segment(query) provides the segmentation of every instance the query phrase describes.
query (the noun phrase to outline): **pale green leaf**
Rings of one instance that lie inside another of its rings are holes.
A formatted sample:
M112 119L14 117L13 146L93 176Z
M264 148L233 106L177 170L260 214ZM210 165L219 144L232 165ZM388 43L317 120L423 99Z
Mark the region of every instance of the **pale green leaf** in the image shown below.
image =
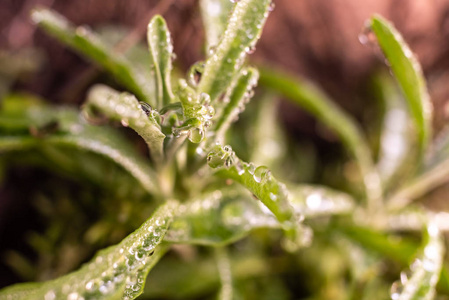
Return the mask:
M377 38L377 40L389 63L392 70L406 98L410 112L415 124L415 128L418 134L419 146L419 154L423 155L428 144L431 138L432 122L432 107L421 68L415 56L403 39L400 33L395 29L393 25L380 16L374 16L369 24L370 28Z
M215 126L216 138L219 142L223 142L224 135L232 123L244 109L246 104L250 99L251 94L258 80L259 74L257 70L253 68L247 68L242 70L240 74L230 90L230 94L225 96L225 106L220 110L218 110L216 105L216 120Z
M75 28L68 20L54 11L46 9L37 9L32 12L31 17L35 23L48 33L56 38L67 46L75 50L98 64L113 75L117 80L131 91L141 100L153 104L151 84L145 81L145 77L138 72L125 57L114 52L111 46L103 42L96 34L86 27L79 27Z
M307 185L302 184L302 185L288 185L290 203L296 212L302 214L307 218L309 218L326 215L331 215L350 214L356 209L356 203L354 199L347 194L324 187L320 186Z
M217 144L207 156L207 162L211 168L217 168L217 174L226 178L232 179L241 184L257 197L274 215L287 235L286 245L291 249L302 246L302 235L300 223L300 218L301 214L296 214L293 209L288 200L288 192L286 186L275 179L267 167L261 166L256 168L253 164L249 164L240 160L232 150L230 146L222 146Z
M233 278L231 268L231 263L228 251L225 247L216 247L215 250L215 254L219 276L221 284L221 288L218 297L219 300L231 300L235 299L234 296Z
M310 113L326 125L338 135L343 143L354 156L358 164L362 175L369 207L376 209L381 205L380 200L382 196L382 189L380 179L372 160L372 155L362 131L353 118L343 111L337 106L319 89L310 83L290 76L281 72L269 69L262 69L260 72L260 84L274 90L301 107Z
M119 93L111 88L103 85L96 85L89 91L86 102L83 108L87 116L95 115L98 112L114 120L120 121L124 126L128 126L134 130L144 139L148 146L155 161L160 161L163 157L163 143L165 136L162 132L159 125L149 110L148 116L135 97L127 93Z
M236 241L248 235L251 230L258 228L279 228L279 224L275 218L269 213L264 212L257 202L247 194L236 191L225 190L212 193L195 200L192 200L181 205L175 218L164 240L175 243L184 243L217 246L225 245Z
M134 299L141 294L148 273L166 251L168 247L159 245L162 241L167 230L173 218L173 213L177 208L177 202L169 202L157 210L149 220L144 223L141 227L118 244L101 251L88 263L82 266L79 270L57 279L40 284L10 287L0 291L0 299L90 299Z
M206 36L206 50L213 52L213 48L218 45L222 36L225 31L228 19L233 7L233 2L226 0L201 0L200 3L201 13Z
M439 279L443 261L444 253L444 247L442 239L437 226L430 223L426 229L426 237L427 241L424 246L422 254L410 265L411 273L409 276L405 273L401 273L401 279L393 284L391 291L391 297L395 300L430 300L434 298L435 292L435 288Z
M211 56L206 62L205 69L198 87L199 91L209 94L213 104L217 98L229 88L243 63L248 52L251 52L260 36L263 26L268 15L271 0L240 0L235 6L222 39Z
M248 136L249 142L254 147L251 153L250 160L256 164L262 164L266 165L272 170L277 171L285 177L287 173L286 170L285 165L292 166L293 173L298 173L297 171L299 166L292 163L293 159L288 153L288 147L286 134L279 119L279 102L272 94L268 94L257 99L257 112L256 119L252 127ZM301 148L294 152L300 157L302 156L301 150L307 147L301 143ZM285 160L288 160L287 164L284 164ZM303 156L303 159L308 159Z
M231 190L227 189L207 194L197 199L189 201L181 205L167 234L165 240L174 243L183 243L216 246L223 246L236 241L246 236L253 230L260 228L282 229L283 227L265 205L250 196L247 192L235 188ZM349 195L326 188L307 185L290 185L288 201L292 208L295 215L304 215L307 219L325 215L330 216L350 213L355 207L355 202Z
M412 201L421 197L435 188L445 183L449 180L449 130L447 127L437 139L429 156L424 165L415 177L411 179L406 183L391 196L389 203L389 207L392 209L398 209L403 207Z
M157 108L161 108L166 105L172 102L174 97L171 88L171 77L173 53L173 47L170 34L165 21L161 16L157 15L152 18L148 26L147 37L149 47L150 57L151 57L157 82Z
M383 127L381 132L379 150L379 157L377 167L382 178L385 190L395 188L417 168L414 163L419 154L416 150L417 142L416 132L412 128L411 118L408 113L407 105L401 94L400 90L395 84L392 77L385 73L381 73L375 77L374 84L383 104L385 112L383 118Z

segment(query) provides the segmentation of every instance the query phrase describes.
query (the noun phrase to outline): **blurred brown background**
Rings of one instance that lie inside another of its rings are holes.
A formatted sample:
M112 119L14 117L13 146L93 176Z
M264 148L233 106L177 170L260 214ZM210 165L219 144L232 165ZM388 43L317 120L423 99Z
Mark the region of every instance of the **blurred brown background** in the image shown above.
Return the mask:
M440 128L446 118L443 106L449 94L446 81L449 64L449 0L275 0L276 8L269 18L261 40L251 59L256 62L276 65L317 82L346 109L356 116L362 113L367 104L358 91L362 89L368 75L383 60L376 56L376 51L360 44L358 37L365 20L376 12L393 21L419 58L429 82L432 98L437 108L435 125ZM173 37L178 67L184 70L193 63L203 58L203 31L197 0L131 0L127 1L107 0L0 0L0 49L14 51L28 47L36 47L44 49L47 59L40 71L18 84L16 88L33 91L55 102L82 103L84 89L95 76L89 76L90 65L55 41L36 29L29 19L29 10L38 5L52 7L76 24L86 24L94 28L106 24L120 24L132 31L134 36L143 40L147 23L152 14L159 13L166 18Z

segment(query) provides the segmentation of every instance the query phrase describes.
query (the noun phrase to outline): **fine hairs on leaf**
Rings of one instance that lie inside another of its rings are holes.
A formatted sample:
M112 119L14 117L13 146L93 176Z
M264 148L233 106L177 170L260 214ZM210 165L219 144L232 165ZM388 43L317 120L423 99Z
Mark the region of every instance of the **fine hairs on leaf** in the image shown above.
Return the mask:
M91 84L81 109L51 106L32 96L6 91L0 105L0 181L12 185L5 177L14 166L37 167L66 176L68 189L64 184L42 184L33 204L49 226L45 233L33 228L27 245L34 255L32 260L16 249L9 252L10 263L24 275L41 282L17 284L0 290L0 300L20 299L69 300L107 299L252 299L378 299L390 295L391 300L443 299L449 295L449 272L444 257L444 232L449 231L448 212L434 211L411 202L447 181L449 134L445 133L432 145L432 116L431 105L421 68L410 48L392 24L377 15L367 21L361 40L374 38L385 55L395 81L382 72L377 77L375 94L385 102L385 113L374 135L340 107L316 85L280 70L249 66L245 58L253 52L269 13L275 8L271 0L199 0L199 6L205 29L205 56L183 76L173 63L174 49L166 21L159 15L152 17L147 28L147 56L140 62L118 53L106 36L84 27L76 27L57 13L47 9L35 9L31 16L37 26L109 73L119 86ZM279 95L299 106L333 131L350 154L335 165L315 164L314 148L304 150L310 143L294 141L282 129L276 99ZM414 150L391 153L392 140ZM307 181L303 173L314 174ZM82 192L72 193L78 186Z

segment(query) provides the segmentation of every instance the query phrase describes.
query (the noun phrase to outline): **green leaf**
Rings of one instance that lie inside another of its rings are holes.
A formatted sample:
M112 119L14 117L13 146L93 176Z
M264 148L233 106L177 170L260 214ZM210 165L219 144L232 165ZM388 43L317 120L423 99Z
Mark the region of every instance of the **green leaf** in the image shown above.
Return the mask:
M335 229L339 231L365 248L372 251L379 253L388 258L398 262L404 265L408 265L411 261L415 253L418 246L414 243L406 239L394 238L382 232L376 231L370 228L352 225L337 226Z
M423 253L414 261L410 267L411 271L411 275L407 277L406 273L401 273L401 279L392 285L391 294L392 299L397 300L430 300L434 298L435 292L435 288L439 279L441 269L444 255L444 247L441 235L440 234L438 228L430 223L426 230L426 237L427 241L424 246Z
M9 151L30 150L47 146L67 147L94 152L110 159L125 169L151 194L157 195L159 191L156 175L146 160L120 135L115 130L105 127L91 126L72 109L47 106L25 96L12 95L3 99L2 107L0 114L0 154ZM11 127L7 126L8 122L1 122L10 119L15 119L18 126ZM45 132L46 124L57 124L52 132ZM30 135L29 128L34 128L35 136Z
M320 186L308 185L301 184L303 185L288 185L290 203L296 212L302 214L307 218L316 217L326 215L333 215L350 214L356 209L356 203L354 199L347 194L324 187Z
M148 283L145 287L145 299L196 299L219 288L220 281L215 260L208 255L203 255L188 259L166 256L150 273L148 277ZM268 276L270 272L270 264L275 263L276 258L263 256L253 252L245 254L241 252L236 255L230 256L232 267L232 273L235 280L252 280L261 276ZM172 272L175 268L176 272Z
M214 246L223 246L234 242L246 236L253 230L260 228L282 229L282 224L278 222L271 212L261 202L257 201L246 192L236 188L213 192L182 204L164 240L174 243L183 243ZM349 195L326 188L306 185L290 185L288 202L293 209L295 215L304 215L307 219L325 215L330 216L350 213L355 208L355 202Z
M257 70L253 68L244 68L241 72L230 91L229 95L225 96L225 106L220 111L215 105L217 122L215 124L216 140L223 142L224 135L232 123L244 109L246 104L249 102L251 94L258 81L259 74Z
M166 105L172 102L174 97L171 88L171 76L173 52L173 47L170 34L165 21L161 16L157 15L152 18L148 26L147 38L149 47L150 55L152 60L157 82L157 108L161 108Z
M407 105L401 94L401 92L395 83L393 78L387 74L382 72L374 78L374 84L383 104L385 112L383 118L383 127L381 131L379 153L379 157L377 167L384 184L384 190L396 188L399 184L403 183L404 179L414 172L416 168L415 162L419 154L416 150L418 140L415 132L412 128L413 126L411 118L408 113Z
M231 85L236 75L243 64L247 53L252 51L261 34L262 28L268 15L271 0L240 0L235 6L222 39L217 46L215 51L207 61L201 80L198 87L199 92L203 92L209 94L212 102L213 103Z
M300 223L300 214L295 214L293 209L288 200L288 192L286 186L275 179L267 167L261 166L256 168L253 164L249 164L241 161L235 155L230 146L222 146L217 144L207 156L207 162L211 168L217 168L217 175L227 178L232 179L241 184L257 197L276 217L287 235L286 245L289 249L294 250L298 247L302 246L303 240Z
M326 125L338 135L343 143L354 156L358 164L362 175L369 207L376 209L381 205L380 200L382 193L382 189L379 176L373 164L372 155L364 136L360 128L352 117L348 115L338 107L320 90L310 83L290 76L281 72L269 69L260 69L260 84L274 90L301 107L310 113Z
M128 126L133 129L144 139L148 146L155 161L160 161L163 157L163 144L165 136L161 131L160 127L151 111L148 111L148 116L135 97L127 93L119 93L111 88L103 85L96 85L89 91L86 102L83 109L87 116L94 115L99 112L114 120L120 121L124 126Z
M233 278L231 268L231 263L230 259L229 254L226 248L222 247L216 247L215 250L215 254L221 285L221 289L218 296L218 300L231 300L235 299L234 297Z
M255 122L249 132L250 133L248 137L250 145L254 145L251 153L250 160L256 164L264 164L277 173L282 174L286 179L287 173L284 165L292 166L293 171L296 175L298 168L292 162L293 158L288 153L288 147L286 134L279 119L279 102L272 94L268 94L258 98L256 103L257 113ZM294 151L298 156L302 156L301 151ZM301 145L302 150L307 146ZM288 162L284 164L287 159Z
M113 75L117 80L131 91L141 100L154 105L152 97L153 92L149 83L144 80L146 77L141 75L124 56L118 54L113 51L111 46L105 43L93 32L85 27L79 27L75 28L68 20L54 11L46 9L37 9L32 12L31 17L35 23L49 34L56 38L67 46L78 52L98 64Z
M335 230L342 233L362 246L366 249L382 255L399 263L403 266L409 265L413 260L419 245L415 242L409 239L399 237L385 234L385 233L361 226L349 225L343 225L341 224L334 227ZM441 276L437 288L444 293L449 293L449 275L447 266L444 266L441 272Z
M57 279L40 284L28 285L17 285L0 291L0 299L65 299L134 299L141 294L147 274L167 250L167 246L159 246L173 218L173 212L177 207L177 202L169 202L157 210L149 220L144 223L141 227L118 244L101 251L88 263L83 266L79 270Z
M421 197L433 189L445 183L449 180L449 130L447 127L438 137L428 158L417 175L406 183L392 195L389 201L389 209L399 209L404 207L412 201Z
M256 201L248 195L235 190L227 190L223 191L217 191L186 203L182 204L164 240L175 243L184 243L215 246L222 246L236 241L248 235L251 230L258 228L280 228L279 224L273 216L263 211Z
M432 107L421 68L415 56L403 39L400 33L395 29L393 25L380 16L375 16L371 19L370 28L377 38L377 40L389 63L394 74L406 98L410 112L415 124L419 142L419 152L422 157L431 138L432 122Z
M226 0L201 0L200 3L201 13L206 36L206 50L211 50L218 45L222 36L225 31L228 19L233 7L233 2Z

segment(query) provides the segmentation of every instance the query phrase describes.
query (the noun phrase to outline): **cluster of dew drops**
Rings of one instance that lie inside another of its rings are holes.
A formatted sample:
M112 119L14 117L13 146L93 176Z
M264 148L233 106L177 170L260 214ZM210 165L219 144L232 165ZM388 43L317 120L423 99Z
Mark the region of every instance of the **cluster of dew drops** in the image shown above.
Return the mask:
M435 242L430 242L424 249L422 257L416 259L411 265L410 270L405 271L401 272L400 276L400 280L396 281L392 284L390 292L390 296L392 300L396 300L400 299L401 295L404 291L406 285L409 284L409 281L415 272L419 269L423 269L425 272L432 273L430 285L435 285L439 277L438 274L438 270L441 265L442 257L442 246ZM439 227L434 223L428 224L427 231L430 239L438 239L439 233Z
M87 266L90 272L86 276L81 282L76 281L79 278L74 278L72 282L67 283L62 286L60 291L51 289L44 296L44 300L53 300L60 299L59 294L67 295L66 300L78 300L93 299L113 293L121 286L125 285L125 293L123 299L133 299L136 293L140 291L144 283L145 276L142 271L153 255L155 246L159 243L163 236L161 232L166 225L167 221L162 218L157 218L143 230L142 234L130 245L122 247L111 253L106 256L98 256ZM109 266L97 278L91 278L91 274L97 270L104 268L105 265Z

